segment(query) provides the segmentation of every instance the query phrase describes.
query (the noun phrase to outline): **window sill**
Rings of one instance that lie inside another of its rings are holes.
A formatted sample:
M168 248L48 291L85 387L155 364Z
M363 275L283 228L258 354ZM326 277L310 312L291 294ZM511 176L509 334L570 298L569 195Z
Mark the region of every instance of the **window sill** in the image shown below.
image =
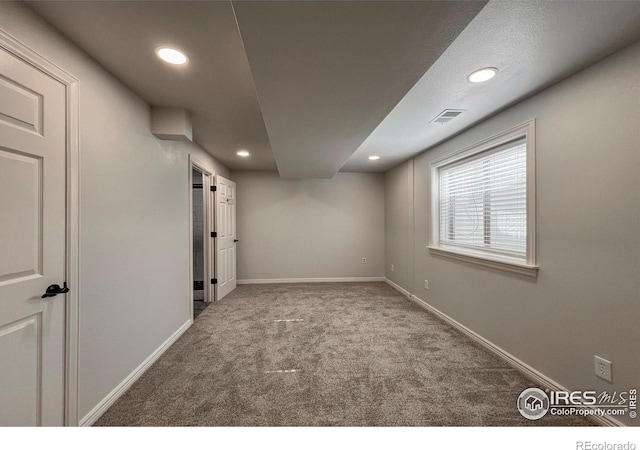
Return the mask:
M430 254L456 260L480 265L491 268L533 277L537 277L539 268L538 266L529 265L508 261L493 259L483 256L479 256L437 247L427 246L426 248L429 250Z

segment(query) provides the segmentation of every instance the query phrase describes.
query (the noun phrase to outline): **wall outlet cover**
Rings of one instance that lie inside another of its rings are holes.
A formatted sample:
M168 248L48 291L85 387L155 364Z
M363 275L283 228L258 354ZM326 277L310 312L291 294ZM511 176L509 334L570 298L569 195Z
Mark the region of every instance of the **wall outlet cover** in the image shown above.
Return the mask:
M594 354L594 367L595 375L607 381L612 382L612 363L609 361Z

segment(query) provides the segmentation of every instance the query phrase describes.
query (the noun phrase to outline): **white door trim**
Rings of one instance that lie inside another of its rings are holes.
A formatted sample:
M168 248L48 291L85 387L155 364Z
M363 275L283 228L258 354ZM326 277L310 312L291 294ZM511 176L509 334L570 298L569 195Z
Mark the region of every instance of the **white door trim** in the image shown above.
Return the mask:
M78 80L27 46L0 30L0 47L58 81L65 86L66 96L66 255L65 280L70 290L66 295L65 368L64 423L68 426L78 426L78 347L79 311L79 167L79 103Z

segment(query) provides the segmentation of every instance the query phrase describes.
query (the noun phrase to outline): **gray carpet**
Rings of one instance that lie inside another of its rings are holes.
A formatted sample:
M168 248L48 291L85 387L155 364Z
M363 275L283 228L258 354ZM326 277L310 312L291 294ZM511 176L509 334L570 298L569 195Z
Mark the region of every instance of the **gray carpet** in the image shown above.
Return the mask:
M97 421L96 426L526 426L536 425L585 426L591 423L578 417L545 417L537 422L524 419L516 409L516 400L521 391L532 384L516 371L383 283L314 284L241 286L226 298L208 307L189 330Z

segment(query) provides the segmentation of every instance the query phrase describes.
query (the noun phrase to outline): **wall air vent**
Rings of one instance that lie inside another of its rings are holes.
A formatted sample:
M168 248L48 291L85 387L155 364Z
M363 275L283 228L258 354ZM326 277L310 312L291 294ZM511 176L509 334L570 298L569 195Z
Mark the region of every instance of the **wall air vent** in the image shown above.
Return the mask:
M449 122L458 116L466 110L452 109L446 109L439 114L433 119L429 123L438 123L443 124Z

